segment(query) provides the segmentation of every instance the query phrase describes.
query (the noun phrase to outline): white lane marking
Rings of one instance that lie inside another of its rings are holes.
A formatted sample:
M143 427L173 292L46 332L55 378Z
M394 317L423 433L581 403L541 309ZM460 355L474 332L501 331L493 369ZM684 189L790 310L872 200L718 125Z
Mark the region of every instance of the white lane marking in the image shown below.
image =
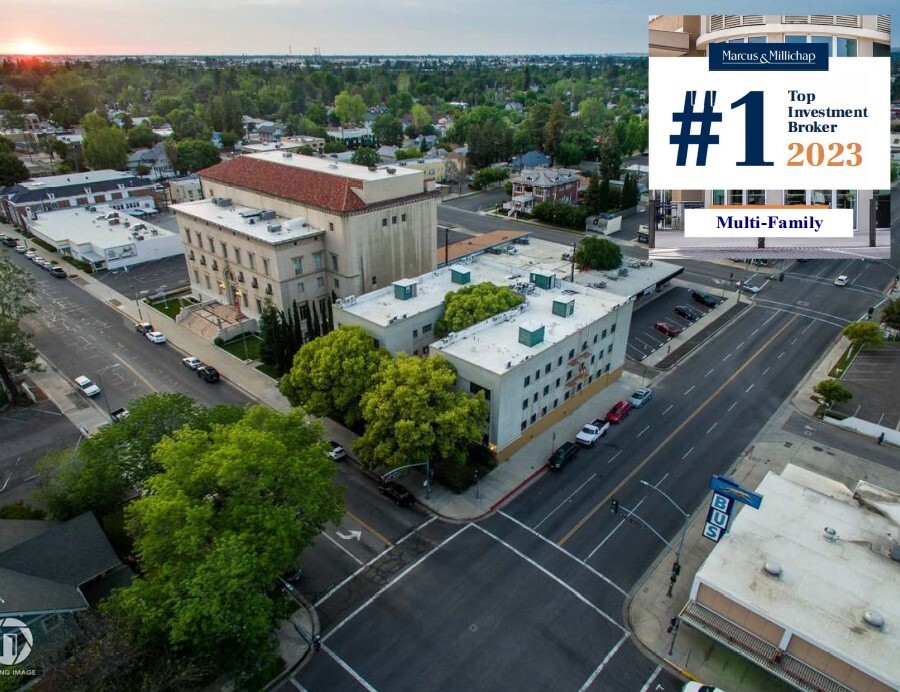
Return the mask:
M323 532L322 536L324 536L332 543L337 547L360 565L363 565L363 561L342 545L339 543L326 532Z
M594 473L567 497L547 514L543 519L534 526L534 530L537 530L541 524L542 524L559 509L570 500L592 480L598 475Z
M770 366L769 365L762 373L762 375L764 375L770 370Z
M668 477L669 473L670 472L665 473L661 479L656 483L654 487L658 488L661 483Z
M711 369L706 373L705 377L710 377L708 376L714 372L714 369Z
M761 326L763 327L765 326L771 321L779 314L778 311L773 311L773 313L768 319L763 322Z
M741 348L744 344L746 342L742 341L734 348L737 349Z
M628 638L630 634L626 633L610 651L598 667L585 682L579 690L579 692L585 692L597 678L612 657L613 657Z
M711 433L713 429L717 426L718 422L716 422L707 430L707 434Z
M636 438L638 438L642 435L648 430L650 429L650 426L648 424L642 431L636 435Z
M754 387L755 383L753 384L751 384L745 391L745 393L749 393L750 390Z
M694 447L692 447L683 455L682 460L688 457L694 449Z
M370 684L363 678L344 661L331 650L330 648L323 646L322 649L363 687L370 692L377 692L377 689Z
M627 631L610 616L601 609L595 605L587 598L564 581L535 561L520 551L488 530L479 525L473 524L474 527L493 539L535 568L549 577L612 624L626 632L625 636L627 637Z
M786 352L784 351L783 351L778 355L777 359L780 359L784 356Z
M751 333L751 337L758 333L759 329L757 328Z
M668 406L662 414L663 415L665 415L673 408L674 404L672 404Z
M627 592L614 583L607 577L602 574L582 560L547 538L529 527L505 512L501 511L498 514L511 521L527 531L550 545L584 567L593 574L620 592L623 596L627 596Z
M810 321L810 323L799 333L803 334L815 323L814 321Z
M794 344L798 341L799 337L798 337L791 341L789 345L793 345Z
M723 362L729 359L732 355L732 353L728 353L722 360Z
M428 519L428 520L416 527L404 536L395 544L391 545L366 563L331 589L320 599L313 604L319 606L350 581L375 562L416 533L420 529L425 527L437 519L436 515Z
M352 612L346 617L338 623L322 638L322 642L327 641L331 636L335 634L345 625L354 618L391 587L439 550L466 530L475 525L471 524L466 524L456 532L452 534L443 541L435 546L420 558L411 564L381 588L372 596L361 604Z
M307 692L307 690L298 682L292 677L291 677L289 678L288 678L290 683L297 689L301 692Z
M729 412L739 403L736 401L732 403L732 404L727 410L727 412Z
M661 671L661 666L657 666L655 670L651 674L644 686L643 686L639 692L647 692L655 679Z
M685 396L689 394L695 387L693 384L689 389L684 392L684 394Z
M603 539L588 555L585 559L585 561L590 560L599 549L604 545L606 541L610 539L620 527L627 521L623 518L619 522ZM631 510L633 512L638 509L646 498L642 498Z
M611 457L607 462L607 464L611 463L614 460L623 452L623 450L619 450L616 454Z

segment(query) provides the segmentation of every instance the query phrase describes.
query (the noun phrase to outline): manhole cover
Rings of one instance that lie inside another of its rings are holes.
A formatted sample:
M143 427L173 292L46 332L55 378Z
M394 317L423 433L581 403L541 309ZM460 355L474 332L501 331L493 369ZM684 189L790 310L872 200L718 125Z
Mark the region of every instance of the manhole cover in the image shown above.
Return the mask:
M479 629L477 625L476 624L472 624L469 626L469 630L474 633L475 632Z

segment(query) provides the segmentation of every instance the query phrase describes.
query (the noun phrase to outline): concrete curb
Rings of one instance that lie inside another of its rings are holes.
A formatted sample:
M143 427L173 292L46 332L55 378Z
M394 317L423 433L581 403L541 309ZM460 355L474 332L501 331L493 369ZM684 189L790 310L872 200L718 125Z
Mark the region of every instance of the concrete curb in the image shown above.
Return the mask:
M312 657L313 649L313 645L307 645L306 649L302 656L292 665L284 670L278 675L267 683L263 689L266 691L272 690L291 677L306 665ZM320 633L321 627L317 611L313 605L294 588L288 591L294 601L299 605L306 610L310 619L310 632L312 636L316 636Z
M542 465L527 476L509 491L508 491L491 506L488 513L495 511L500 505L504 503L513 495L522 489L539 475L547 471L546 465Z

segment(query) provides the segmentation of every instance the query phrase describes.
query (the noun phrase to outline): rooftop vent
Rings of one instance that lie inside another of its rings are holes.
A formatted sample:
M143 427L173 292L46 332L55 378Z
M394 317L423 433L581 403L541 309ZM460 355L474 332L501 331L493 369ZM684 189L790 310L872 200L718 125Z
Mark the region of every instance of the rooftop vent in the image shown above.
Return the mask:
M560 299L555 299L552 304L552 313L557 316L566 318L574 314L575 302L574 296L570 298Z
M218 198L215 202L218 206L223 208L232 207L233 203L231 198Z
M764 564L763 568L765 572L769 575L773 577L779 577L782 573L782 569L781 564L774 560L767 560Z
M872 627L880 630L883 629L885 623L884 618L879 611L868 608L864 610L863 617L864 622Z
M276 215L275 211L271 210L263 210L260 215L260 220L268 220L275 219Z
M401 279L392 283L394 290L394 298L398 300L407 300L416 297L417 293L417 282L412 279Z
M396 168L390 167L388 167L385 169L388 174L392 175L396 173Z
M293 155L291 152L283 152L281 156L285 159L291 159Z
M268 232L273 233L280 233L282 230L282 226L279 222L275 224L268 224L267 228Z
M834 542L838 540L838 536L836 530L830 527L824 527L824 538L830 542Z
M336 170L340 167L335 163L331 163L330 165L329 163L329 168L333 170Z

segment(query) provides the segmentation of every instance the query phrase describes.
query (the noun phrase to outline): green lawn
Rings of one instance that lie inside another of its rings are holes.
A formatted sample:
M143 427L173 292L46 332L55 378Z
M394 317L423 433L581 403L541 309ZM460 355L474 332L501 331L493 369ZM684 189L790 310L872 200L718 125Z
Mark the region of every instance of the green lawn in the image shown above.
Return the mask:
M260 363L256 368L256 369L275 380L279 380L280 378L277 371L273 368L265 364Z
M241 359L258 360L262 341L255 335L247 335L218 346L227 351L236 357Z
M182 305L187 305L196 303L195 299L189 298L171 297L167 300L157 300L148 303L151 307L174 320L182 309Z

